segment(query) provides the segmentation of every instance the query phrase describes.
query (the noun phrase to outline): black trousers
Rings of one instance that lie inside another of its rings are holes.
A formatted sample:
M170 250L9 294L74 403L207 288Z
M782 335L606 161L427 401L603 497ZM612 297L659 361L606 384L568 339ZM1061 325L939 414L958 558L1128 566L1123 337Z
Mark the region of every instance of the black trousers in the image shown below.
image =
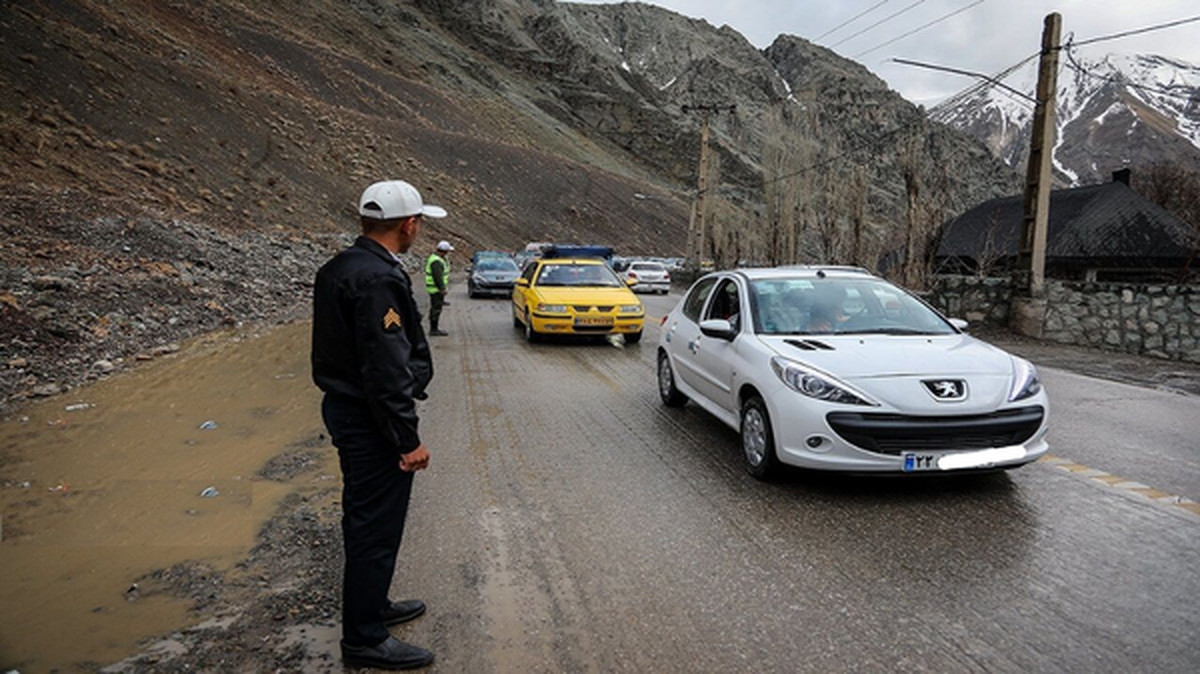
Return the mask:
M387 444L376 428L373 418L363 400L326 394L322 406L323 419L338 453L343 476L342 523L345 557L343 595L343 640L351 646L374 646L390 636L383 622L383 612L389 601L388 595L403 534L414 474L400 470L398 452Z
M439 326L439 321L443 308L445 300L445 293L430 293L430 330L433 331L437 330Z

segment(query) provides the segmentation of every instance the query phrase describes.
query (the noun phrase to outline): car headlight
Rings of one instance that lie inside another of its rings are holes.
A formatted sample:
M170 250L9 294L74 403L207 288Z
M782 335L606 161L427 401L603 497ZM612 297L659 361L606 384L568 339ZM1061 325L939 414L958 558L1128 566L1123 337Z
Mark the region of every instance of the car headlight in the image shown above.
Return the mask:
M1043 389L1038 372L1035 366L1026 360L1013 357L1014 374L1013 383L1008 400L1013 402L1025 399L1036 395Z
M785 385L795 391L812 398L836 403L858 405L874 406L877 404L868 400L863 396L850 390L846 385L836 382L833 378L802 366L795 362L779 357L774 357L771 361L772 369Z
M630 305L620 305L620 313L642 313L642 306L639 304L634 304Z
M550 304L538 303L538 312L549 313L568 313L567 305L559 304Z

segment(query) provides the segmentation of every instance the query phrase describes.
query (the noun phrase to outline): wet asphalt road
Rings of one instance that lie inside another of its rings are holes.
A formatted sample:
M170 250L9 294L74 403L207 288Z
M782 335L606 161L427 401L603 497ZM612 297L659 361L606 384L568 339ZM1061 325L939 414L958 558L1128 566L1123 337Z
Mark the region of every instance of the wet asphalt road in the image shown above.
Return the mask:
M1121 385L1058 371L1044 371L1055 415L1051 451L1066 467L1041 462L1010 473L942 479L869 479L796 472L767 485L745 475L739 463L737 435L691 404L678 411L658 404L653 363L659 325L649 320L642 345L622 348L608 343L526 344L512 327L507 300L469 300L459 288L442 321L452 336L434 340L436 375L429 402L422 407L422 435L434 456L431 469L419 475L395 585L396 594L424 598L430 613L393 633L437 651L436 671L1106 671L1190 672L1200 670L1200 516L1167 502L1170 494L1200 500L1200 455L1195 438L1200 399ZM644 297L651 316L661 317L678 298Z

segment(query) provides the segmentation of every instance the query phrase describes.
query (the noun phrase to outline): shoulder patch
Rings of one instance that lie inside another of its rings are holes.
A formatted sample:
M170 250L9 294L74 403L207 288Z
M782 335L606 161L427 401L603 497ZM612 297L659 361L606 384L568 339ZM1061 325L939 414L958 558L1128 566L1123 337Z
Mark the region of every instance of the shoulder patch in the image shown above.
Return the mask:
M385 331L394 328L398 329L402 327L401 317L394 308L389 307L383 318L383 327Z

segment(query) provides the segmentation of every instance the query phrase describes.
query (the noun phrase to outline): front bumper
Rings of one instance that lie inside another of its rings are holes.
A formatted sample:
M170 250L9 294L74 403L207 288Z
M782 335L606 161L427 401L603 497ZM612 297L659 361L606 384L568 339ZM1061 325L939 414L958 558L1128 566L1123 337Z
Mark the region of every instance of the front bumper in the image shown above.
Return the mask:
M534 331L547 334L574 334L578 335L613 334L624 334L641 332L644 325L644 314L623 316L618 314L613 316L611 323L600 325L581 325L577 323L576 318L583 318L570 315L543 314L535 312L529 317ZM587 318L598 318L596 315Z
M784 387L767 397L780 462L804 468L851 472L935 474L961 471L1011 468L1036 460L1048 451L1046 439L1050 406L1042 393L1030 400L1011 404L988 414L921 416L900 414L895 411L830 404L808 399Z
M670 281L639 281L639 283L630 288L635 292L669 292L670 288Z
M471 281L471 290L476 294L485 295L509 296L513 293L514 283L483 283L476 281Z

